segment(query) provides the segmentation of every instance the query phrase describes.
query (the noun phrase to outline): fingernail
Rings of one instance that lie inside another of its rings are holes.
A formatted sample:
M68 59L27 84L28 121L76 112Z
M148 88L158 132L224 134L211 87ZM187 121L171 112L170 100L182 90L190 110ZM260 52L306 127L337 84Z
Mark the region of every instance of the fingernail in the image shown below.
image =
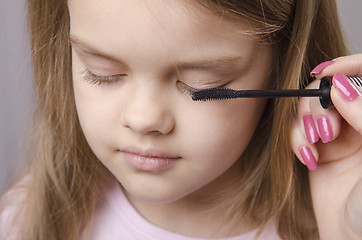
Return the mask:
M317 163L310 148L306 146L302 147L301 147L299 151L300 151L300 154L305 164L310 171L315 170L317 167Z
M333 86L335 87L345 100L350 101L352 101L361 96L361 94L355 85L351 82L349 78L343 74L339 73L336 73L333 78Z
M308 114L303 117L303 121L306 135L307 138L309 143L313 144L317 142L319 138L317 130L315 126L313 118L311 114Z
M331 65L335 62L333 61L327 61L322 63L321 63L314 68L311 72L310 75L313 75L311 76L318 74L322 72L325 67L326 69L326 67Z
M317 121L319 131L322 141L322 142L327 143L331 141L333 137L333 134L331 126L329 122L328 118L324 117L319 117Z

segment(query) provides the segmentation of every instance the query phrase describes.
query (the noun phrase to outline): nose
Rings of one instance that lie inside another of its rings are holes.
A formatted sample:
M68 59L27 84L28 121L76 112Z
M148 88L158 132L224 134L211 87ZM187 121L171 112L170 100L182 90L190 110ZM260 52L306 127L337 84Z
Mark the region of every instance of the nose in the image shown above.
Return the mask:
M121 119L123 127L131 129L134 132L145 135L146 134L166 134L172 131L174 127L175 123L171 107L166 99L161 98L163 94L160 94L160 92L155 91L152 93L146 90L147 91L132 91L128 96L123 105L123 109Z

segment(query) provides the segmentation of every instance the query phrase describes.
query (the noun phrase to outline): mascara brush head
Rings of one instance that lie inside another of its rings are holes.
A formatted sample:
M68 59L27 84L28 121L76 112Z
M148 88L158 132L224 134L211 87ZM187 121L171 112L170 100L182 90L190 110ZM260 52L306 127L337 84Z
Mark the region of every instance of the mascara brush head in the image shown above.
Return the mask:
M236 90L234 90L226 88L207 88L209 89L204 89L193 93L192 96L192 100L197 101L219 100L230 99L239 97Z

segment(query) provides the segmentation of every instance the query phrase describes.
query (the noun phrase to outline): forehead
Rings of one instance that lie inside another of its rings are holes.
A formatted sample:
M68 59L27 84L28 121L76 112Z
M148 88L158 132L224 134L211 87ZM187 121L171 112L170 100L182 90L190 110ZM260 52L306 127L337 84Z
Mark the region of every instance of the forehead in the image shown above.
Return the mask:
M211 12L194 1L176 0L108 0L103 1L95 0L69 0L69 6L71 29L71 34L76 37L106 53L119 55L131 65L142 64L143 67L153 68L157 64L161 65L181 62L196 61L202 59L211 59L218 56L239 57L248 61L256 49L257 42L244 32L249 29L241 22L233 23Z
M155 35L162 36L179 37L180 34L184 34L206 38L212 36L232 37L232 35L239 35L244 30L240 26L225 20L222 16L218 16L199 4L195 1L177 0L109 0L102 1L96 0L70 0L68 4L71 18L71 30L92 34L91 30L99 30L98 33L102 32L111 34L116 37L123 34L128 31L139 32L144 32L146 36Z
M118 20L123 17L124 18L144 19L146 18L151 19L150 16L155 20L163 22L165 20L174 22L174 17L180 16L185 17L184 21L188 20L193 21L193 20L208 16L211 12L207 12L206 8L201 6L198 1L178 0L106 0L102 1L96 0L69 0L68 5L71 10L75 9L76 11L85 15L88 15L108 17L110 21Z

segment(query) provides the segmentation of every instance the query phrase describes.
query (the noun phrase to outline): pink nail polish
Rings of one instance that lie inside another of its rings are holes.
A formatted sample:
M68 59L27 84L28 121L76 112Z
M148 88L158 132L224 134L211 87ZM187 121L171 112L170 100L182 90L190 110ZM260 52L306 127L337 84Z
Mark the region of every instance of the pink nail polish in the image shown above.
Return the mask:
M310 171L315 170L317 167L317 163L310 148L306 146L302 147L301 147L299 151L300 151L301 156L305 164Z
M321 117L317 120L319 132L322 140L322 142L327 143L331 141L333 137L333 134L331 126L329 122L328 118L324 117Z
M317 142L319 138L318 133L315 126L313 118L311 114L308 114L303 117L303 121L306 135L307 138L309 143L313 144Z
M321 63L314 68L311 72L310 75L313 75L311 76L318 74L322 72L325 67L326 69L326 67L331 65L335 62L333 61L327 61L322 63Z
M350 101L352 101L361 96L361 94L355 85L350 81L348 77L347 78L344 74L338 73L336 73L333 78L333 86L335 87L345 100Z

